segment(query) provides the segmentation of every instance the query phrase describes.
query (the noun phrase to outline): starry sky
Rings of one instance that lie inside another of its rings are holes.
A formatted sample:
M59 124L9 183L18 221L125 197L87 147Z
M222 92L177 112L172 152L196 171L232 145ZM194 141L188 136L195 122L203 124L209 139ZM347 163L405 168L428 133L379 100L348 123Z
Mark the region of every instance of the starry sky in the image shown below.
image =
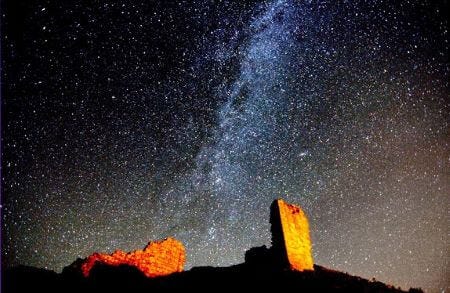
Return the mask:
M301 206L309 216L315 264L408 288L412 286L436 292L449 288L450 183L449 162L449 72L448 1L116 1L2 1L2 266L25 264L59 271L68 264L95 251L133 250L143 248L148 241L173 236L182 241L187 249L187 268L204 265L225 266L243 262L246 249L270 243L269 206L276 197Z

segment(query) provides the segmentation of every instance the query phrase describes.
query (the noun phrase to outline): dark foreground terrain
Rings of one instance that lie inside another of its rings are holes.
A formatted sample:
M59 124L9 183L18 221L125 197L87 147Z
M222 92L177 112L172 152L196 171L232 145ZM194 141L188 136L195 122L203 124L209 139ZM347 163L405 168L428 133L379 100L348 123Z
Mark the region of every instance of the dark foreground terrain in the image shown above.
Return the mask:
M60 274L47 270L21 266L3 271L2 292L13 292L163 292L168 291L201 292L234 291L251 290L251 292L262 291L282 292L286 290L298 292L406 292L397 288L375 281L371 281L315 265L315 271L303 272L296 272L284 270L273 270L264 266L260 267L252 265L244 264L228 267L199 267L180 273L173 274L165 277L148 278L135 268L127 266L114 267L98 264L93 268L89 277L85 278L76 270L69 266ZM418 289L410 289L409 292L423 292Z

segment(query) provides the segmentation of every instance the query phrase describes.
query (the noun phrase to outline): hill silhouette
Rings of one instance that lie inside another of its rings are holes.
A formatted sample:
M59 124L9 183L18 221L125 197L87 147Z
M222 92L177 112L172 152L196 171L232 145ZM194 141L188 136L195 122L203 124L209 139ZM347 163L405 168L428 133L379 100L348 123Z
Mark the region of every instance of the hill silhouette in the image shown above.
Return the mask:
M98 263L92 269L89 277L85 277L77 270L73 266L65 268L60 274L47 270L22 266L6 270L3 275L2 292L139 292L169 292L173 291L182 292L240 291L244 290L281 292L294 290L300 292L389 292L394 293L405 292L400 289L376 281L372 281L315 265L313 271L297 272L299 271L272 269L268 267L245 263L228 267L195 267L190 270L161 277L149 278L134 267L126 265L114 266ZM411 289L407 292L423 292L419 289Z

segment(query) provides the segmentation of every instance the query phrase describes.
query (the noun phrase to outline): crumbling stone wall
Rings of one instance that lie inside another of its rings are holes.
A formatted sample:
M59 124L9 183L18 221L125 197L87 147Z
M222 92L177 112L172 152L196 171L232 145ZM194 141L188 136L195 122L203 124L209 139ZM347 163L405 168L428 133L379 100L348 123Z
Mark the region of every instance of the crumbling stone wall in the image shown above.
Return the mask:
M81 269L84 276L88 276L94 265L98 262L114 266L125 265L134 266L142 272L148 277L162 276L177 272L183 271L186 258L185 253L185 249L182 243L172 238L168 238L160 241L151 242L142 250L137 250L132 252L126 253L120 250L117 251L112 254L95 253L88 257L81 265Z

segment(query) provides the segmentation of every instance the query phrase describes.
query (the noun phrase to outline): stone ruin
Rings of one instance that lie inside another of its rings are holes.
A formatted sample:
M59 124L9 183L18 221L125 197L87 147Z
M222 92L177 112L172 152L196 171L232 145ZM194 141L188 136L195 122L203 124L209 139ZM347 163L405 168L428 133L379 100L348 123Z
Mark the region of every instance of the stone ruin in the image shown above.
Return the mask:
M160 241L149 242L147 246L142 250L138 250L128 253L118 250L111 254L95 253L86 258L81 265L81 271L85 277L89 276L91 270L97 262L113 266L126 265L135 267L148 277L164 276L173 273L183 271L186 258L185 255L185 249L182 243L173 238L167 238Z
M266 246L252 248L245 253L245 260L247 265L265 268L270 268L275 270L286 269L298 271L313 270L313 260L311 252L311 245L308 221L303 211L298 207L278 199L273 202L271 206L270 218L272 238L272 247L268 249ZM95 253L81 261L79 268L84 276L88 277L93 267L98 263L114 266L127 265L134 267L141 271L145 276L150 277L163 276L178 272L182 272L186 261L185 249L182 243L173 238L167 238L160 241L149 242L147 246L142 250L138 250L127 253L119 250L111 254Z
M308 270L313 270L313 266L314 264L311 252L311 245L309 227L308 221L306 216L300 208L292 204L288 204L279 198L273 202L271 206L271 216L270 220L271 224L272 240L272 249L281 257L280 261L284 262L285 266L293 270L301 271Z
M305 214L300 207L287 203L279 198L272 203L271 208L270 218L272 238L272 247L268 249L265 246L253 248L247 251L245 257L246 263L265 267L269 266L275 269L288 269L297 271L314 270L314 264L311 249L311 244L308 220Z

